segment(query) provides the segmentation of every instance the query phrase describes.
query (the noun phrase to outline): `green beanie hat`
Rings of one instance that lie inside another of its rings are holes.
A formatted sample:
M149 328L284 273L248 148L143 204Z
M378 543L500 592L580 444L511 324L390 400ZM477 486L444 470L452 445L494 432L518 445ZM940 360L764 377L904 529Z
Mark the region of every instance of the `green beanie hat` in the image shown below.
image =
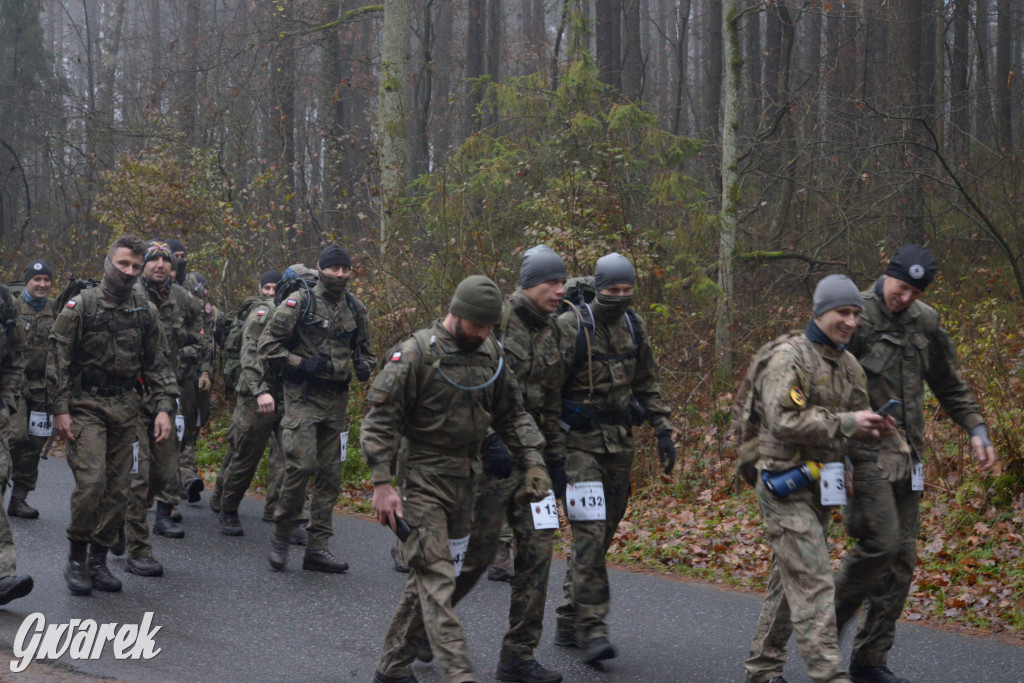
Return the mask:
M454 315L482 325L496 325L500 323L503 309L503 300L500 290L494 282L485 276L481 275L471 275L459 283L452 298L449 311Z

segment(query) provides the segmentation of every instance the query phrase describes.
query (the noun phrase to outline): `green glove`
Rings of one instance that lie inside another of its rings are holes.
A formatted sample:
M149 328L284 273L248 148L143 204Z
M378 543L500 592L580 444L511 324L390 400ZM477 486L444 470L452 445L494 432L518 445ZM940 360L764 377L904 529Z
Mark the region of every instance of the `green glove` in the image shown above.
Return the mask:
M525 474L523 483L516 493L516 499L519 504L524 505L529 502L536 502L546 498L552 486L552 484L546 470L543 466L535 465L528 468Z

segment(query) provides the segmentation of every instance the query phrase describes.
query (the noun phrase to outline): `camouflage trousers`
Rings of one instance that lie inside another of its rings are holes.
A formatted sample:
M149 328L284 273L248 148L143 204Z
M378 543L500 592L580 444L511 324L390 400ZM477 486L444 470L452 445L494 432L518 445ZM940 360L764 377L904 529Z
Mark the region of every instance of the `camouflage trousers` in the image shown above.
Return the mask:
M177 500L180 501L181 486L199 476L196 465L195 446L200 428L200 397L196 384L198 376L197 367L193 365L184 367L178 380L179 392L178 404L179 411L184 418L184 433L179 445L179 470L177 495Z
M47 437L29 435L28 430L30 412L46 412L47 407L43 404L23 400L19 409L10 419L9 450L13 468L12 474L14 493L23 496L35 489L38 481L38 470L41 453L47 441Z
M837 622L837 632L841 637L844 627L864 601L872 596L886 592L881 580L896 558L900 540L899 522L892 487L882 470L872 461L854 461L853 491L845 512L846 534L857 541L846 557L843 567L835 578L835 606ZM885 664L884 654L879 664Z
M307 491L311 477L315 477L309 511L307 548L311 550L326 549L333 532L332 522L334 506L340 491L342 472L342 458L339 435L348 429L346 413L348 398L347 391L310 390L306 395L294 382L286 382L284 392L284 414L281 420L281 445L285 455L285 468L274 518L275 533L279 536L289 537L296 524L302 520Z
M759 473L755 489L764 520L765 532L773 553L766 597L755 632L749 658L744 663L747 683L765 683L782 673L790 633L795 633L799 650L805 662L808 676L815 682L850 682L843 668L839 650L834 605L834 586L827 546L829 512L817 502L820 494L818 488L802 489L780 500L765 488Z
M511 599L509 613L509 628L504 635L500 657L501 661L510 663L532 661L541 636L553 545L554 529L534 530L531 505L521 506L514 501L514 493L522 483L524 471L516 466L511 477L503 480L483 475L478 476L473 509L473 520L469 543L460 575L456 579L451 605L456 606L469 592L487 569L499 544L502 529L510 527L515 538L514 576L511 580Z
M12 531L1 498L0 501L0 579L16 575L16 555ZM5 489L12 467L11 458L7 447L10 430L10 420L4 409L0 408L0 477Z
M137 465L133 462L127 508L125 518L126 549L128 558L153 557L150 540L147 513L156 498L166 503L166 492L178 484L178 446L176 433L173 429L175 414L169 413L172 428L170 436L160 443L156 443L153 431L156 414L144 407L140 413L137 432L138 452ZM179 499L176 494L172 502L177 503Z
M871 513L875 519L884 520L886 527L894 527L895 537L888 547L888 562L881 562L881 576L875 584L876 588L867 598L867 609L862 623L854 639L851 663L863 666L886 666L888 653L894 644L896 623L902 612L911 586L916 559L917 541L920 534L920 507L921 492L913 491L909 478L893 483L883 482L890 490L889 495L880 495L870 501L875 506ZM860 497L855 487L855 501ZM837 582L837 591L843 584Z
M567 454L566 471L568 484L599 481L603 484L606 509L604 521L571 521L573 545L563 586L564 594L562 602L557 609L557 631L575 631L578 643L583 644L595 638L608 636L608 628L605 620L610 609L610 591L605 556L619 524L625 513L631 489L630 479L634 453L631 449L623 453L598 455L584 451L570 449Z
M130 471L133 461L133 444L138 438L140 399L137 392L129 390L113 397L101 397L86 393L71 398L69 413L75 440L68 444L66 459L71 468L76 482L71 497L71 520L66 532L67 538L74 542L92 542L108 548L116 542L120 527L124 524L128 498Z
M412 532L402 546L403 555L410 569L409 577L383 644L377 667L379 673L396 678L412 676L412 666L424 633L447 682L461 683L479 680L473 672L464 631L453 609L452 599L456 586L455 565L451 552L450 540L470 537L473 508L474 479L444 476L408 467L402 489L403 515Z

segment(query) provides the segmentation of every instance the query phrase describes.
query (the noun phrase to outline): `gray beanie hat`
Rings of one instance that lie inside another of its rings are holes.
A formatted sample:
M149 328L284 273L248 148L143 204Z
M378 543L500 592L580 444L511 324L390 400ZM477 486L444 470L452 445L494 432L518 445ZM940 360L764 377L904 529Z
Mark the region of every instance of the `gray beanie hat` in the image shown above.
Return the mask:
M831 274L820 280L815 289L813 297L813 316L817 317L833 309L844 306L854 306L858 308L863 308L863 302L859 291L853 281L845 275L837 274Z
M523 255L520 274L520 286L524 289L528 289L542 283L558 279L568 279L566 266L562 258L547 246L542 244L527 250Z
M496 284L484 275L471 275L460 282L456 289L450 304L449 310L452 314L481 325L496 325L500 323L503 310L503 299L500 291Z
M598 259L595 270L595 289L599 292L604 289L617 284L635 285L635 271L629 260L617 252L613 252Z

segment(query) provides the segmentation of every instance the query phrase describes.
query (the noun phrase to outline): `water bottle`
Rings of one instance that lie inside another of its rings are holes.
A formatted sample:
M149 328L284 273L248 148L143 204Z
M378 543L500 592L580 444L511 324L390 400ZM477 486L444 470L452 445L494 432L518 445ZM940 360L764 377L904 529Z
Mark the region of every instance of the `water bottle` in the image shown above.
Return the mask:
M820 478L821 463L810 461L802 465L785 471L772 473L767 471L761 471L762 480L766 488L778 498L785 498L791 493L811 485Z

